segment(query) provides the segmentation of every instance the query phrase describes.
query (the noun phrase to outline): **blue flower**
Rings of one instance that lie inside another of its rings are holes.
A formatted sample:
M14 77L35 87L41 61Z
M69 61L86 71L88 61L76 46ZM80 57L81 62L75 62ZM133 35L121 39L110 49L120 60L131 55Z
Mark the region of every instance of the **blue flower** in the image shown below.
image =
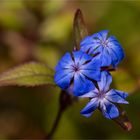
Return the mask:
M94 89L95 87L93 83L93 80L98 81L100 80L100 74L101 76L100 67L101 62L100 61L99 56L93 57L81 51L75 51L70 54L71 53L66 53L61 59L58 63L55 69L56 70L55 77L56 78L54 78L57 85L64 90L68 89L72 87L72 89L74 93L76 96L81 95L86 92L88 92Z
M124 57L124 53L122 48L120 44L114 36L107 37L108 35L108 30L105 30L101 31L92 35L93 36L88 36L84 39L83 40L80 44L81 48L81 50L89 54L94 54L98 52L102 53L101 54L102 64L102 66L108 66L112 64L114 68L115 67L116 67Z
M90 99L90 101L81 112L82 115L86 117L88 117L98 108L103 114L106 118L111 119L115 118L119 116L119 112L117 108L113 103L127 104L129 103L125 100L128 95L127 93L113 89L109 90L109 87L112 81L112 77L111 76L108 72L105 71L101 73L101 81L98 82L98 89L96 88L85 94L80 97L89 97Z

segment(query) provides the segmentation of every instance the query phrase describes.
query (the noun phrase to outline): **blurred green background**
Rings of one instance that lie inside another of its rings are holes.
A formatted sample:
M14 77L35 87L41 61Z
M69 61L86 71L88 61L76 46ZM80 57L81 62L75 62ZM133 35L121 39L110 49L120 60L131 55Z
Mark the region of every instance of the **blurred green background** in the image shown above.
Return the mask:
M65 0L0 0L0 72L2 72L13 66L32 60L40 61L46 63L51 67L54 68L60 57L67 51L72 51L74 43L73 38L73 21L74 13L78 7L82 10L90 35L103 29L109 29L111 34L115 35L123 46L126 56L122 63L119 66L116 72L112 72L114 80L111 87L128 92L131 95L128 97L129 105L123 106L127 112L130 120L132 121L133 129L129 132L124 131L112 121L105 119L99 111L96 111L93 116L87 119L80 115L80 111L88 101L83 99L76 103L65 111L60 121L60 123L53 138L66 139L136 139L140 139L140 109L139 111L140 103L140 1L111 1L77 0L75 1ZM31 88L23 87L0 87L0 139L21 138L25 139L34 138L43 138L50 130L58 110L58 101L60 89L44 86Z

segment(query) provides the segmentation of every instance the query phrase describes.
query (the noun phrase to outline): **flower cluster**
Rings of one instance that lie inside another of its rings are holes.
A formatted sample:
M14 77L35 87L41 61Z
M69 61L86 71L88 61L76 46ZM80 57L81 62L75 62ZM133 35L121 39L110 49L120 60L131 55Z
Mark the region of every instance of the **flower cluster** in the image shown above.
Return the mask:
M117 108L113 103L127 104L129 103L125 100L128 95L127 93L113 89L110 90L109 87L112 81L112 77L108 70L106 69L102 69L104 68L112 66L112 67L116 68L117 66L121 61L124 57L124 53L122 48L120 44L114 36L112 36L108 37L108 30L104 30L90 36L88 36L81 41L80 46L80 50L65 54L58 63L56 67L55 80L56 84L62 89L72 93L76 96L78 96L82 98L89 98L90 100L89 102L81 112L81 114L87 117L88 117L98 108L103 114L106 118L111 119L115 118L119 116L119 112Z

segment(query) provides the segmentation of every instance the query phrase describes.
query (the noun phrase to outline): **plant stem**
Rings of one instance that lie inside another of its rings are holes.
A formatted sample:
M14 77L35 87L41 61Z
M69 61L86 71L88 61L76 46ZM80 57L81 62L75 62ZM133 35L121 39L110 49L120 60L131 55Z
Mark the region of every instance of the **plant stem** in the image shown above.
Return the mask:
M48 135L47 134L47 139L51 139L55 132L57 128L60 121L62 115L64 111L64 110L61 109L61 106L58 111L57 115L52 128Z
M65 91L61 91L59 101L59 108L56 118L54 122L51 130L45 138L46 139L51 139L56 131L57 128L61 119L63 113L67 108L68 107L72 104L74 100L73 99L70 94L69 94Z

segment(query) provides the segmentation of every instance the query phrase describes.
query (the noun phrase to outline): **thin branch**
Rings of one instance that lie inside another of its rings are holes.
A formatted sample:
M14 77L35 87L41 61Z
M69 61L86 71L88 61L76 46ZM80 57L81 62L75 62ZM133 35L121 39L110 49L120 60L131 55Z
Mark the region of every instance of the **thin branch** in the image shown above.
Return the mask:
M56 118L54 122L51 130L47 135L45 138L46 139L51 139L56 131L58 127L59 123L64 112L71 104L72 106L72 104L75 100L75 98L74 98L69 94L65 91L61 91L59 101L59 108Z
M64 109L63 111L60 107L57 114L57 115L52 128L48 135L47 136L46 140L47 139L51 139L54 134L56 131L58 126L61 119L62 113L63 115Z

